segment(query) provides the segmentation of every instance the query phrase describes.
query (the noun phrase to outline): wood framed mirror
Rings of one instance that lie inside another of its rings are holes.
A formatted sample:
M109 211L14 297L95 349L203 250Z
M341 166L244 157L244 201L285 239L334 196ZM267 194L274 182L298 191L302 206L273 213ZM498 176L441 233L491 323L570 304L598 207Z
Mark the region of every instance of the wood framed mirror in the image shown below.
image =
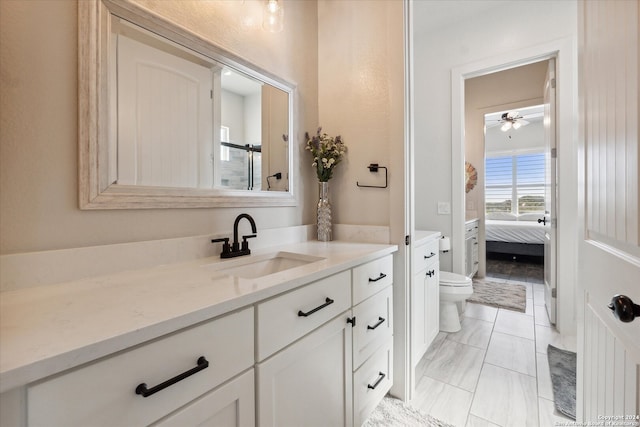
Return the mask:
M79 2L79 199L81 209L120 209L285 206L296 206L293 184L293 152L289 139L294 134L294 85L216 46L209 41L134 3L124 0L89 0Z

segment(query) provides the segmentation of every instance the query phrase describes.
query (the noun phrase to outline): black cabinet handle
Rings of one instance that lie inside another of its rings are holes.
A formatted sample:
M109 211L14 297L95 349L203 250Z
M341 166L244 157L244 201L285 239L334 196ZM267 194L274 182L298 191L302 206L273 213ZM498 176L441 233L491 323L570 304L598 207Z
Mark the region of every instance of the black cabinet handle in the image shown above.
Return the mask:
M432 277L435 273L435 270L429 270L431 271L427 271L426 274L428 277Z
M327 297L324 304L321 305L307 312L306 313L300 310L297 315L301 317L306 317L334 303L334 300L331 299Z
M369 278L369 282L376 282L386 277L386 274L382 273L380 273L379 277L375 278L376 279Z
M380 372L379 373L379 377L373 385L369 384L367 385L368 389L375 389L382 381L386 376L384 373Z
M367 328L369 330L374 330L378 327L383 323L385 322L385 319L381 317L379 317L379 321L373 326L368 325Z
M141 395L145 398L150 396L182 380L202 370L206 369L209 365L209 363L204 356L200 356L197 361L197 366L172 378L157 385L149 389L147 387L146 383L142 383L137 386L135 390L136 394Z
M539 223L543 223L541 224L546 225L546 216L545 218L539 219L536 221Z
M426 255L425 254L424 259L428 259L436 255L435 253L434 254L432 251L430 255Z

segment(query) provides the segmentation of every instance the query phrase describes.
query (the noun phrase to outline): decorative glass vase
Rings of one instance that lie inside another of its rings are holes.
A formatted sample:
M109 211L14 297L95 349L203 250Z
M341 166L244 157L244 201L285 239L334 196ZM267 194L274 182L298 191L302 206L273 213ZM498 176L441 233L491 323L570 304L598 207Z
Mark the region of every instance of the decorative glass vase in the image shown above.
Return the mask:
M319 198L317 206L317 231L318 241L332 241L332 224L331 205L329 199L329 182L319 182Z

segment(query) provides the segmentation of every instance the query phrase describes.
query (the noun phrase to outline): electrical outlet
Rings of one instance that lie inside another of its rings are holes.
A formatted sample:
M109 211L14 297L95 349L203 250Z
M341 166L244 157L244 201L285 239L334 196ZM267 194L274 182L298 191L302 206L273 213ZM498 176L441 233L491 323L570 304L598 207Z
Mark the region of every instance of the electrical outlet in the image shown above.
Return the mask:
M446 215L451 213L451 209L450 204L449 202L438 202L438 214L441 215Z

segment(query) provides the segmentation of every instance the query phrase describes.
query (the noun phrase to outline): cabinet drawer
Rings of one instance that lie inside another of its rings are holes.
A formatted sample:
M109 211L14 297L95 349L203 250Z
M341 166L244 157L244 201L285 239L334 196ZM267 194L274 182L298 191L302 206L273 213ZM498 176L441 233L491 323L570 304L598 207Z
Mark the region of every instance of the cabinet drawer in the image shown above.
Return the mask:
M357 304L374 294L380 291L393 282L393 255L389 255L384 257L353 268L353 305Z
M393 339L391 338L369 359L354 373L354 378L353 382L354 390L354 426L358 426L362 425L389 390L393 383Z
M160 418L248 368L253 364L253 310L249 308L182 331L45 381L29 387L27 391L28 407L27 412L29 426L82 426L146 425ZM135 393L139 384L146 383L149 389L196 367L196 361L203 356L208 360L209 366L147 397Z
M479 225L478 221L474 221L465 225L465 237L470 237L477 234L479 229Z
M427 242L425 244L415 248L414 255L414 272L418 272L426 268L430 264L435 261L439 259L439 239L435 239Z
M388 286L384 290L354 307L353 314L356 319L356 325L353 330L353 343L354 347L353 358L353 365L355 370L393 335L392 286Z
M258 349L258 360L262 360L351 307L350 271L346 271L321 280L265 302L257 305L258 335L257 343Z

